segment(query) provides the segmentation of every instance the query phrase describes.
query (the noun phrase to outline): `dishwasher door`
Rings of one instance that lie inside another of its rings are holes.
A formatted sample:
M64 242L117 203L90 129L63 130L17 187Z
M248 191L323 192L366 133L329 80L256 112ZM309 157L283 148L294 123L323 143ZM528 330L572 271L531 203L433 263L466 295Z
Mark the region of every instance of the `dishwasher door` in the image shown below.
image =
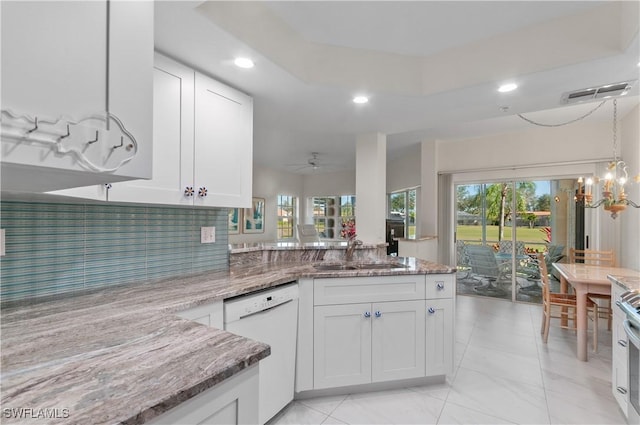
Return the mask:
M273 417L293 399L294 393L298 308L298 287L295 283L278 287L255 294L235 298L224 303L225 330L249 338L266 343L271 346L271 355L260 362L259 373L259 414L260 424L263 424Z

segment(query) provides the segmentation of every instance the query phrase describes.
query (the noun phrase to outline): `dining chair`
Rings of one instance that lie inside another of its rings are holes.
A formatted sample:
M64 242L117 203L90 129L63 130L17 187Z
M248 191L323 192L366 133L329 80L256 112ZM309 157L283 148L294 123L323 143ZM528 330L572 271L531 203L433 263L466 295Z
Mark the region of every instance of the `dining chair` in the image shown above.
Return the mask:
M569 254L569 263L579 263L595 265L615 267L616 263L615 252L612 250L579 250L571 247ZM589 293L586 295L596 302L599 302L596 300L604 300L599 304L601 317L607 317L607 329L611 331L612 325L612 316L613 312L611 304L611 296L604 294L595 294Z
M538 255L538 262L540 271L543 299L543 311L541 333L543 336L543 342L547 344L550 325L550 319L560 319L567 318L566 326L562 325L562 320L558 326L564 329L576 330L577 322L577 300L575 294L566 294L551 292L549 284L549 277L544 255L540 252ZM598 305L594 301L587 297L587 311L589 318L593 323L593 349L597 352L598 316Z

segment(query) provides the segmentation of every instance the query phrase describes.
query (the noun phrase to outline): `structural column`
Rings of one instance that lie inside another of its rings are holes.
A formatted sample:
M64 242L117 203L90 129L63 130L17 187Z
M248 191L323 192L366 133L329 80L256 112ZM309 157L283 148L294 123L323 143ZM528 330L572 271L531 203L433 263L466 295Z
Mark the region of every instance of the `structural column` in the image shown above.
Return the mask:
M356 224L358 238L366 243L385 243L386 193L386 135L379 133L358 135L356 142Z

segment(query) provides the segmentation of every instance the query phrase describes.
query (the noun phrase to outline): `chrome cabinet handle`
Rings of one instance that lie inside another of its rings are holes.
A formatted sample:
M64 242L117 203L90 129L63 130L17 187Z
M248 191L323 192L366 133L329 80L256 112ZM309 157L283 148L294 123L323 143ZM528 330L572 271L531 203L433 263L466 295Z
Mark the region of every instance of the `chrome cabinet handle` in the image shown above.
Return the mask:
M382 313L380 311L376 311L375 313L375 317L378 318L382 316Z
M105 186L104 187L108 190L112 188L112 184L111 183L107 183L103 185Z
M427 311L428 311L429 314L433 314L435 313L435 309L433 307L429 307Z
M436 286L438 290L443 290L445 287L443 282L437 282Z
M621 346L626 348L627 346L627 341L623 340L618 340L618 344Z
M193 187L186 186L184 192L184 196L189 197L193 196L194 195L194 191Z
M371 317L371 313L369 311L365 311L364 313L364 317L367 318Z
M198 192L198 196L201 197L206 197L207 195L207 188L205 187L200 187Z
M617 300L616 302L615 300L615 304L619 307L621 306L621 301Z
M616 389L619 393L623 394L627 394L627 389L622 387L617 387Z

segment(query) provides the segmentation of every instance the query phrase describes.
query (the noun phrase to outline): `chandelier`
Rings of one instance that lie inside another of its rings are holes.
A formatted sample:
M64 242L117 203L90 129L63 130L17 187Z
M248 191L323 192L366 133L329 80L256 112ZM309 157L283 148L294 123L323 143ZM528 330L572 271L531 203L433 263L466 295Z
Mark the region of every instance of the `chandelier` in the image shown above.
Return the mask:
M626 163L617 157L617 99L613 99L613 151L614 159L608 165L606 174L603 179L596 177L588 177L585 181L581 176L578 180L578 190L576 194L576 200L580 202L584 201L584 208L597 208L602 206L604 210L610 212L612 218L615 219L619 213L625 210L627 206L631 206L635 208L640 208L640 205L628 199L625 190L625 184L629 183L629 178ZM602 182L602 198L593 203L593 186ZM633 178L636 182L640 182L640 173Z

